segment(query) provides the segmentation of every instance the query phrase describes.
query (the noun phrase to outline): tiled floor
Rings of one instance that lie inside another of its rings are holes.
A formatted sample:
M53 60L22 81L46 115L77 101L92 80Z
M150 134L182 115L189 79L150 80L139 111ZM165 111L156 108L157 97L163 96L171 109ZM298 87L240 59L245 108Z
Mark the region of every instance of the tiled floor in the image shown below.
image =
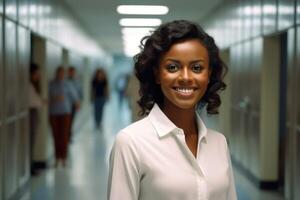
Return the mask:
M76 123L74 127L75 133L74 141L70 147L70 159L66 168L60 167L56 169L53 167L41 173L39 176L32 178L30 191L21 199L34 200L106 200L106 190L108 166L108 158L110 149L114 139L115 134L123 127L129 123L130 113L127 108L126 103L119 108L116 98L112 96L111 100L107 105L105 109L105 117L103 131L94 131L92 117L88 107L78 115L76 121L81 123ZM235 175L238 195L240 200L284 200L278 194L260 191L256 188L244 177L236 170Z

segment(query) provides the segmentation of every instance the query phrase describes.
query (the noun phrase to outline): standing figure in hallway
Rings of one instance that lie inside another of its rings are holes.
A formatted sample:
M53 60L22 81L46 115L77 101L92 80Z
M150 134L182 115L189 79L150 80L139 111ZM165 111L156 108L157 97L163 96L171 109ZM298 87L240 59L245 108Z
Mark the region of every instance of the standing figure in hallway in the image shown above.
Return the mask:
M46 102L41 96L40 91L40 68L37 64L33 63L31 63L30 68L30 76L29 93L28 98L29 96L29 111L30 131L30 150L31 170L31 175L36 175L38 171L37 170L34 165L33 158L34 153L34 149L36 138L37 131L39 120L39 111Z
M78 79L77 81L76 74L76 68L71 66L68 69L68 80L75 91L80 100L82 100L82 88L80 83ZM76 104L73 104L72 107L71 114L71 118L69 134L69 141L71 144L72 140L72 128L76 112L77 112L77 108Z
M79 98L77 94L72 86L65 78L65 72L63 67L59 66L56 70L56 72L54 80L50 82L49 89L49 105L50 123L52 130L55 148L55 155L56 159L55 166L57 167L60 161L65 168L66 165L67 154L68 152L69 134L71 119L72 105L74 104L76 107L76 109L79 109Z
M121 108L124 102L126 94L126 90L129 79L129 74L123 73L122 73L117 77L116 82L116 90L118 94L118 100L119 108Z
M108 200L151 200L155 199L166 200L172 200L176 199L189 200L203 199L208 200L237 200L230 157L226 140L223 135L206 127L197 112L199 104L206 104L206 109L209 114L217 114L221 103L219 92L226 86L223 80L227 68L219 56L219 50L214 41L199 25L185 20L179 20L163 24L149 36L143 39L141 52L134 57L136 75L141 84L139 104L146 117L121 130L117 136L111 153L110 160L108 191Z
M97 129L102 128L102 121L103 111L104 105L107 100L109 95L108 88L108 83L106 74L104 70L104 69L99 68L101 69L97 69L94 76L92 80L91 87L91 91L92 99L94 106L94 116L95 126Z
M142 118L139 116L140 108L137 102L139 98L139 82L134 73L130 74L130 75L126 89L126 94L128 101L129 107L131 111L131 121L134 122Z

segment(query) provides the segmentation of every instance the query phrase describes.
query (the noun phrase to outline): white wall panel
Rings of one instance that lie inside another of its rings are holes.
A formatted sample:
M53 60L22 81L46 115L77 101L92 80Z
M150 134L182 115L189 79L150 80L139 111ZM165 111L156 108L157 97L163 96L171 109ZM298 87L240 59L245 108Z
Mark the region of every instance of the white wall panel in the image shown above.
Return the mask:
M5 142L4 161L4 198L5 200L10 198L14 195L18 188L17 185L18 185L17 180L17 169L18 165L17 161L17 157L16 157L18 149L17 146L17 139L18 141L17 134L17 124L15 120L13 120L5 124L5 138L4 142Z
M300 0L297 0L296 9L297 16L296 18L296 22L299 26L300 24Z
M21 187L29 180L29 171L30 173L29 164L30 160L29 155L29 129L28 124L29 126L28 115L28 86L29 78L30 46L30 35L28 30L20 26L19 25L17 34L18 38L18 54L17 52L18 57L17 61L18 69L18 88L19 104L18 111L19 115L17 132L18 136L18 146L19 148L17 153L18 165L17 173L18 177L18 186Z
M288 28L294 25L295 21L295 0L278 0L278 30L283 30Z
M276 0L264 0L262 1L263 3L262 9L263 13L263 33L266 35L271 33L277 30L276 29L277 24L276 20L278 9L277 5Z
M17 110L18 104L18 99L16 98L17 88L17 67L16 58L17 60L16 53L16 24L8 20L5 20L5 45L5 60L5 102L4 100L5 106L5 113L6 117L13 117Z
M262 4L261 0L253 0L252 9L252 33L253 37L260 36L262 32Z
M17 20L17 14L18 16L17 12L18 14L17 0L5 0L5 15L9 18L13 20Z
M295 128L296 129L295 133L296 137L295 156L295 169L294 167L295 175L294 187L295 195L295 199L300 199L300 192L298 188L300 188L300 140L300 92L295 92L296 98L295 102L296 102L295 108L296 113ZM296 88L299 89L300 81L300 33L300 27L297 27L297 32L296 45L297 43L296 50L296 63L295 67L296 75Z
M30 176L30 158L29 154L30 150L29 146L30 142L29 131L29 118L27 113L22 116L18 122L18 131L17 129L18 135L18 140L17 147L18 145L17 160L17 164L18 162L17 169L17 179L18 187L20 188L24 186L29 180Z
M18 9L19 23L23 25L24 26L28 27L29 23L29 15L30 17L29 8L29 0L18 0Z
M27 113L28 105L28 88L29 72L30 52L30 34L28 30L20 26L19 25L17 34L18 38L18 44L17 53L18 57L17 61L18 61L17 65L18 67L17 71L18 83L18 90L17 94L19 97L19 104L18 108L19 112L23 112L26 111Z

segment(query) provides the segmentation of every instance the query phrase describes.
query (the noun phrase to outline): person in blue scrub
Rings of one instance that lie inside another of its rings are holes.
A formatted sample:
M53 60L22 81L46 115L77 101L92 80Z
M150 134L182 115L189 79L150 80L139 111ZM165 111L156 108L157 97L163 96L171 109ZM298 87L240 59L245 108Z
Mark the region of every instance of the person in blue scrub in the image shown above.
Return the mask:
M72 86L65 78L65 72L64 67L60 66L56 69L55 78L49 83L49 103L50 125L51 125L54 142L55 152L55 164L56 168L61 163L65 168L67 159L68 151L69 138L69 134L71 122L71 117L72 105L76 105L76 109L79 109L79 98L76 92Z

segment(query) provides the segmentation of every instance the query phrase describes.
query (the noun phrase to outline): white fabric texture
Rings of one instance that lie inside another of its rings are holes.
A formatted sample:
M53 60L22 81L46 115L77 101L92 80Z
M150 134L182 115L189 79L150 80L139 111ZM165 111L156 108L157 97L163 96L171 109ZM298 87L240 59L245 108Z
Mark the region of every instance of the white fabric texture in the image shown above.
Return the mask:
M38 109L42 107L43 103L43 101L40 95L41 94L38 94L36 90L32 84L31 82L29 85L29 96L28 94L29 100L29 108L33 108Z
M189 149L185 141L183 130L175 126L164 114L160 109L158 105L155 105L147 117L131 125L120 131L116 138L110 157L110 168L108 188L108 199L111 200L237 200L230 158L225 136L213 130L207 129L197 114L198 134L198 141L197 154L196 159Z

